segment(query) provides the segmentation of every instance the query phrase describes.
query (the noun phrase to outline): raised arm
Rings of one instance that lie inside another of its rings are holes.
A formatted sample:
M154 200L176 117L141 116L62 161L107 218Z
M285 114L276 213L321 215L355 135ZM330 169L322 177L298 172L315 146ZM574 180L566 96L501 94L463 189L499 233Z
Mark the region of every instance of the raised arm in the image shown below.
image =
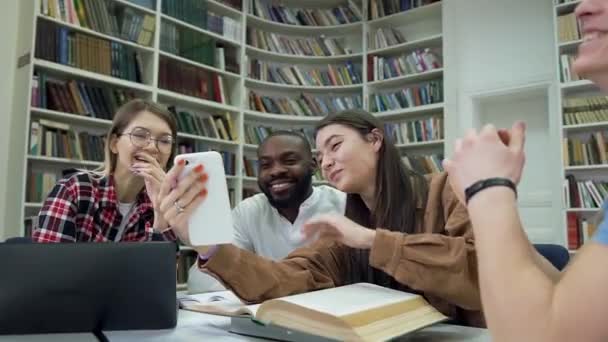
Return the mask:
M608 271L603 265L608 259L608 247L595 243L590 243L567 269L558 281L545 271L538 262L537 256L522 228L517 208L515 192L506 187L491 187L480 191L469 200L468 207L476 238L482 299L487 322L496 341L605 341L608 336L608 326L603 322L608 314L608 294L604 285L608 280ZM518 122L512 129L512 138L507 147L501 142L494 127L488 125L478 134L472 131L462 140L457 142L453 157L444 164L453 180L452 184L459 195L464 199L464 190L478 181L496 177L518 182L523 165L524 125Z

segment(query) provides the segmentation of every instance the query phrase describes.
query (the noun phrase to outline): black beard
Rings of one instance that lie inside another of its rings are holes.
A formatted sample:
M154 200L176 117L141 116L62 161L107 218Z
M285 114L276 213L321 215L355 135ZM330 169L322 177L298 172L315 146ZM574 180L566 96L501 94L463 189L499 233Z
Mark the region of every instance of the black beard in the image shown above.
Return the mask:
M299 207L301 203L305 201L309 194L310 187L311 189L313 172L311 170L305 175L297 182L292 190L290 195L288 198L277 200L274 199L268 187L264 186L258 182L258 185L260 189L265 195L272 206L278 209L284 209L288 208Z

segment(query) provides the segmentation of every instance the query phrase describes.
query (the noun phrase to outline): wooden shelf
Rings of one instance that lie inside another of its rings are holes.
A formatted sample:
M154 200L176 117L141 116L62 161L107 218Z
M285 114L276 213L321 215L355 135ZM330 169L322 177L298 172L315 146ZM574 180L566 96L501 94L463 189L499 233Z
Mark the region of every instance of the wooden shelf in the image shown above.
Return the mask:
M193 106L206 108L206 109L215 111L217 113L229 112L234 113L239 113L239 109L233 106L219 103L212 101L202 99L195 97L177 93L172 91L163 89L158 89L158 94L159 100L164 101L185 106Z
M369 87L374 88L388 88L393 87L404 84L431 80L436 79L443 77L443 68L442 68L414 74L405 75L389 78L388 79L369 82L367 83Z
M148 85L143 84L118 78L94 72L76 68L69 66L57 63L39 59L34 59L34 66L37 68L52 72L52 73L69 75L81 79L85 79L92 80L112 85L148 93L150 93L154 90Z
M390 55L407 51L410 51L422 48L433 47L442 47L443 35L441 34L437 34L424 38L416 40L410 41L395 45L387 47L370 50L366 53L369 55L379 55L383 56Z
M400 149L413 149L418 148L443 147L444 143L444 140L436 140L434 141L430 141L413 143L397 144L395 146Z
M567 212L578 213L586 213L590 214L597 213L602 210L600 209L602 208L567 208L566 210Z
M442 7L442 1L438 2L389 15L368 21L370 28L386 27L403 25L403 23L410 22L430 17L436 17L441 21Z
M204 69L235 80L240 79L240 75L224 70L211 66L193 61L183 57L167 52L163 51L159 51L159 55L168 58L188 64L199 68Z
M591 123L572 125L564 125L563 128L566 131L585 131L590 130L607 129L608 127L608 122L598 122L596 123Z
M180 132L178 132L178 138L181 138L202 141L207 142L213 144L231 148L234 148L238 147L239 143L234 141L227 140L214 138L203 136L192 134Z
M242 18L242 11L239 10L227 5L214 0L206 0L207 5L209 10L217 14L223 15L239 20Z
M145 46L134 42L110 35L103 33L87 28L69 23L55 18L42 15L38 15L38 18L48 21L52 22L58 25L69 28L74 31L85 33L89 35L119 43L124 45L129 46L138 51L146 53L152 53L155 51L153 47Z
M280 91L304 91L308 92L339 93L350 93L362 90L363 86L362 84L347 85L341 86L313 86L291 85L265 81L258 80L251 78L246 78L245 83L246 87L252 88L263 89L268 89L268 88Z
M568 13L574 11L574 10L582 1L578 0L580 1L575 1L569 2L562 4L556 5L555 8L558 15L560 15Z
M444 103L438 103L436 104L425 105L413 107L373 113L377 117L383 119L405 116L409 116L431 114L435 114L444 111Z
M300 116L294 115L274 114L258 112L257 111L246 110L244 113L246 119L250 119L258 122L271 123L279 121L288 124L313 124L319 121L324 117L320 116Z
M156 15L156 11L142 6L125 0L111 0L114 2L124 5L124 6L133 8L143 12L146 12L147 14Z
M562 51L569 51L576 50L578 47L583 41L584 40L580 39L578 40L572 41L559 44L559 50Z
M606 171L608 168L608 164L602 164L598 165L591 165L573 166L569 166L565 167L565 171L571 171L569 172L580 171Z
M53 157L40 156L28 155L27 157L29 161L43 163L62 164L76 166L86 166L99 167L103 165L103 163L94 161L79 160Z
M363 53L357 53L344 55L328 56L312 56L285 54L269 51L254 47L250 45L246 45L247 56L257 58L271 60L288 63L301 64L328 64L342 62L349 60L363 60Z
M62 121L68 123L101 127L106 128L110 127L112 123L110 120L100 119L78 114L67 113L48 109L33 107L31 109L32 116L37 118Z
M575 81L571 82L563 83L560 84L561 89L566 93L582 92L587 91L597 91L599 90L596 85L592 82L588 80L578 80L580 81Z
M314 26L294 25L276 22L264 19L248 13L247 18L247 25L252 24L251 27L268 32L278 33L288 35L301 35L314 36L326 34L329 34L333 36L340 35L347 35L362 32L363 24L361 21L347 24L326 26Z
M165 14L161 14L162 19L173 23L189 29L208 36L216 39L239 48L241 47L241 42L233 40L216 33L199 27Z

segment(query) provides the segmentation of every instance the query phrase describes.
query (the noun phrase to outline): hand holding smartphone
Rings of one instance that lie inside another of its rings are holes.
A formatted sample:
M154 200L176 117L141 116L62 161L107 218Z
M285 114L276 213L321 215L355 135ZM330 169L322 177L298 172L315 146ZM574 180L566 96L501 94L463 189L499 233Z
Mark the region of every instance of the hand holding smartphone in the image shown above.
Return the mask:
M190 173L197 165L202 164L206 173L209 177L206 185L208 192L207 198L193 211L188 221L188 228L190 240L192 246L205 246L231 243L233 239L233 224L227 185L223 161L221 156L217 151L183 154L175 157L175 163L179 160L185 160L186 165L178 178L180 180Z

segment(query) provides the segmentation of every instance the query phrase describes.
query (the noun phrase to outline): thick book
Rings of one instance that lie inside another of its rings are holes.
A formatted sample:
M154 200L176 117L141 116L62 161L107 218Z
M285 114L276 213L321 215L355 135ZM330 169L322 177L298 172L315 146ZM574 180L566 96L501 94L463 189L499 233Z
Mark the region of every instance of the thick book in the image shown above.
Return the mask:
M233 320L234 330L242 330L247 327L257 328L261 325L273 329L282 328L296 332L301 336L305 334L333 340L372 341L389 340L412 332L447 319L448 318L431 306L422 296L365 283L359 283L350 285L304 293L270 300L260 304L247 306L237 301L232 300L201 304L183 303L183 309L241 318L248 318L254 321L257 325L244 324L242 320ZM259 329L250 329L249 334L260 336Z

